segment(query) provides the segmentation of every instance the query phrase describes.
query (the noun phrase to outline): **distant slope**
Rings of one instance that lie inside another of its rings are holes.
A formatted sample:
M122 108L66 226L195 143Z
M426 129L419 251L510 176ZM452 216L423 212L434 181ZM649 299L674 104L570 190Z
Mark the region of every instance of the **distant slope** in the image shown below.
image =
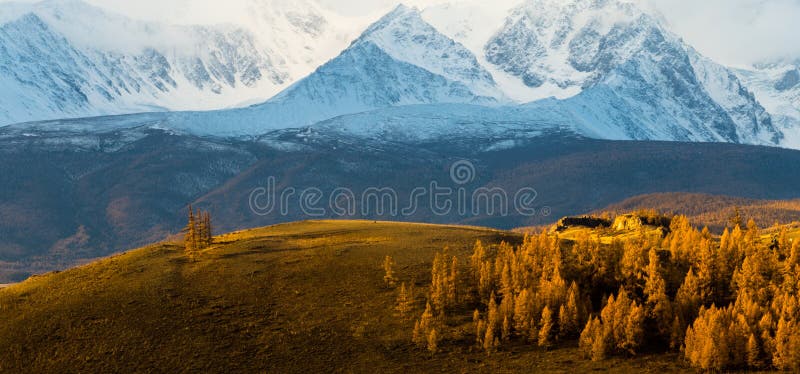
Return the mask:
M730 219L738 208L744 221L754 219L761 228L771 227L775 222L784 223L800 221L800 200L762 200L728 196L684 193L659 193L633 197L622 202L611 205L595 213L605 212L618 213L628 212L643 209L654 209L664 213L687 215L695 225L702 225L718 231L729 225Z
M650 142L620 142L592 140L558 132L544 131L529 139L502 132L479 140L454 133L445 141L435 137L408 141L383 141L379 130L374 138L355 137L308 130L279 131L251 141L196 137L150 127L116 128L101 134L85 133L71 121L64 131L38 131L0 129L0 234L0 281L18 281L33 273L64 268L83 259L94 258L159 240L182 229L187 205L192 203L212 212L220 230L232 230L306 219L296 194L285 215L276 210L262 216L252 212L249 201L252 192L274 177L280 190L293 186L298 194L309 186L322 190L324 206L337 187L349 188L358 196L371 187L393 187L402 208L407 206L413 189L437 182L440 187L461 188L451 180L450 169L455 161L468 160L475 166L475 180L464 186L470 194L481 187L504 187L511 200L520 188L533 188L537 191L534 216L518 215L510 202L507 216L481 209L477 215L458 213L434 214L428 199L421 199L417 210L407 215L379 215L372 207L364 214L360 202L352 218L381 219L438 223L463 223L509 228L551 223L561 217L593 211L637 195L679 191L728 195L762 199L800 199L800 152L785 149L724 144ZM502 127L508 118L498 117L497 127ZM401 127L403 117L392 118ZM424 129L424 123L407 122ZM330 208L323 218L335 215ZM466 213L473 208L469 200Z
M352 372L440 372L453 370L453 356L446 353L432 356L411 347L412 322L396 318L394 308L397 292L384 287L382 261L387 254L394 257L396 277L416 289L413 306L419 314L424 307L423 289L430 280L433 255L447 246L464 268L476 239L493 246L502 241L520 243L521 235L481 228L347 221L318 221L289 224L219 236L216 245L203 253L198 262L188 262L180 247L172 245L151 246L68 271L43 276L0 290L0 371L22 373L82 371L87 372L265 372L298 373L339 371ZM458 367L469 372L539 370L551 372L568 365L584 372L599 369L658 372L682 369L670 355L615 359L596 364L587 360L576 361L577 347L563 347L551 353L528 345L488 356L484 352L467 349L469 342L462 345L448 344L445 349L459 355Z

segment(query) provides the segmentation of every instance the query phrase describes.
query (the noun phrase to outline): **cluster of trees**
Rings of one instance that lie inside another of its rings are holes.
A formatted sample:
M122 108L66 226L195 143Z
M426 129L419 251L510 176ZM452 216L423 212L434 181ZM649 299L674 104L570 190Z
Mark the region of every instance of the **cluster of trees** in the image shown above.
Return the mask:
M800 211L800 200L757 200L726 196L683 193L659 193L636 197L608 208L608 212L614 215L632 211L642 208L655 208L662 212L680 212L690 217L693 222L708 226L715 232L719 233L725 228L733 229L736 225L731 218L738 215L752 218L760 225L767 227L772 225L776 222L788 223L796 220ZM745 227L747 220L739 220L739 226Z
M428 300L426 307L421 317L415 321L412 337L413 342L420 347L426 347L431 353L437 353L438 345L446 318L446 314L448 310L457 306L459 301L458 286L458 260L456 256L450 256L445 249L445 253L437 253L433 262L432 277ZM405 286L404 284L401 288L401 296Z
M549 348L560 342L576 340L588 359L601 360L612 355L634 355L644 350L680 351L691 364L702 369L761 368L800 369L800 240L791 243L784 229L771 240L763 240L760 230L752 220L743 228L738 225L715 238L707 229L699 230L691 225L686 217L676 216L669 221L669 230L643 229L636 235L602 238L591 230L571 240L563 240L555 233L544 232L527 237L519 247L503 244L488 247L476 242L465 277L460 276L457 257L439 253L434 263L427 307L414 326L414 342L435 352L440 348L445 337L455 335L446 322L450 314L471 310L475 346L491 354L513 340Z
M569 281L562 276L563 267L561 251L553 250L560 244L555 236L544 234L534 237L529 237L518 249L503 243L494 252L477 242L470 260L474 299L478 300L478 308L473 311L476 344L490 353L498 348L502 343L515 339L521 339L549 349L557 340L577 337L587 317L587 300L576 281Z
M213 239L213 231L211 221L211 216L209 212L199 210L195 211L190 205L188 215L188 223L184 230L184 241L185 251L190 258L195 259L200 251L211 246Z
M800 241L789 244L785 232L781 232L770 244L757 244L757 228L751 223L740 240L736 231L727 236L723 235L719 249L708 254L711 258L710 275L694 278L692 287L698 292L700 308L693 323L686 331L684 351L688 360L697 366L706 369L739 368L774 368L786 370L800 371L800 257ZM727 286L730 293L716 296L728 297L729 302L714 300L715 282ZM732 276L727 279L719 277L720 270L726 275L731 273L733 267ZM732 257L726 259L725 254Z

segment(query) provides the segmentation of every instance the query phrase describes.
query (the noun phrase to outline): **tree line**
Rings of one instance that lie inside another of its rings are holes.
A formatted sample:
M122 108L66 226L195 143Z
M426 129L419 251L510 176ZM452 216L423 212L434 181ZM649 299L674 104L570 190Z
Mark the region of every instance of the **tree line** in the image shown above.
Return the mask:
M640 354L643 350L680 352L691 365L708 370L739 369L765 369L800 370L800 240L790 241L786 230L779 231L771 240L763 240L760 229L751 219L744 228L738 224L718 237L692 226L684 215L669 219L669 230L643 230L636 235L604 243L591 230L571 240L561 239L557 233L545 232L527 236L520 246L504 243L488 247L477 241L467 264L459 266L459 258L445 251L435 255L424 311L413 323L412 342L433 352L439 351L448 339L459 340L458 332L447 323L469 310L472 315L474 346L491 354L515 340L549 349L557 345L577 343L587 359L602 360L613 355L630 356ZM397 309L403 317L412 315L416 309L413 292L403 283L399 291ZM390 271L393 261L387 258L386 266ZM391 271L392 284L397 282L396 274Z

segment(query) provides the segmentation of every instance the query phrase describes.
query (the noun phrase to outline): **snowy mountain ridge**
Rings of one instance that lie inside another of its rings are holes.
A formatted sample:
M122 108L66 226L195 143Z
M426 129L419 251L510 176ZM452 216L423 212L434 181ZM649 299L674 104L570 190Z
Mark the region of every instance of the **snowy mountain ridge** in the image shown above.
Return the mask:
M217 105L257 101L258 94L273 98L249 107L209 112L179 112L162 116L164 127L203 135L255 137L282 129L316 127L327 132L344 131L375 136L376 131L359 127L393 128L385 136L424 130L426 117L432 127L452 125L451 130L482 127L474 136L486 136L503 112L512 117L519 132L535 133L541 129L559 128L595 138L719 142L794 146L800 127L774 105L761 106L764 89L751 93L749 87L763 80L749 78L706 58L669 31L656 15L625 0L504 0L494 3L467 0L447 2L421 9L401 5L370 25L340 27L348 21L308 0L241 0L248 15L242 25L174 26L119 19L74 0L41 2L17 18L0 16L0 47L0 59L11 74L0 75L0 82L14 90L0 90L0 124L13 118L33 119L44 111L46 119L167 109L203 110ZM95 28L130 32L131 41L120 42L121 46L103 46L104 41L80 39ZM780 80L788 86L774 101L792 100L792 72ZM142 40L167 36L177 44L173 48L155 43L136 44ZM386 113L409 120L409 127L385 117ZM86 17L104 20L75 26L72 22ZM437 107L454 119L431 115L430 110ZM475 118L457 114L453 108L463 108ZM349 30L364 30L358 37L347 37ZM449 128L430 129L441 136ZM21 96L26 104L13 105Z
M247 0L243 4L249 17L245 25L172 25L135 20L107 12L78 0L50 0L37 3L0 3L0 82L0 125L24 121L160 110L204 110L237 106L244 102L263 101L277 93L341 51L366 24L357 20L344 21L310 1L268 0Z

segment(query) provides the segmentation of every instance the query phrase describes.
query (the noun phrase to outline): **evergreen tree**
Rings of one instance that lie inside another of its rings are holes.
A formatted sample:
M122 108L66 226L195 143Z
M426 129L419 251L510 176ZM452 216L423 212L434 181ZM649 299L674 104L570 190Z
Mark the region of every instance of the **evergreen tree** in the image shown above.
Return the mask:
M435 328L433 328L428 335L427 340L427 349L433 354L437 353L438 352L438 348L439 338L437 332Z
M192 206L190 204L188 212L188 222L186 227L184 230L185 234L184 239L185 250L186 254L191 258L189 259L195 260L199 248L197 220Z
M449 306L455 306L458 302L458 294L457 290L458 280L458 260L456 256L453 256L451 263L450 271L449 275L447 279L448 283L447 292L447 301Z
M685 350L685 355L692 364L705 370L719 370L746 366L748 358L748 343L750 335L749 328L743 317L737 314L733 307L719 309L714 306L708 309L702 308L694 324L686 331Z
M212 243L212 234L210 213L199 210L195 210L190 205L189 210L188 224L184 229L185 236L184 241L187 254L193 259L198 255L199 251L209 247Z
M490 297L489 306L488 305L487 325L492 327L492 331L497 331L500 327L501 329L500 322L501 324L499 308L495 300L495 296L493 292Z
M485 261L481 267L479 279L479 293L480 297L484 299L489 297L490 293L493 293L494 280L492 274L492 265L491 261Z
M624 289L621 289L617 297L610 296L606 305L601 312L601 318L595 323L588 324L581 336L582 345L586 348L591 347L591 356L595 359L600 359L608 354L635 354L643 339L645 313L644 308L638 305L634 300L630 299Z
M559 334L563 337L569 337L576 336L580 333L580 329L583 322L582 311L582 307L580 299L580 291L576 282L573 282L568 291L567 300L566 304L562 305L559 314Z
M432 280L430 292L430 299L435 312L439 314L443 313L447 307L454 304L454 300L450 299L455 297L454 286L455 280L451 278L452 274L444 253L437 253L434 258L432 272Z
M502 340L505 341L509 341L511 338L511 324L510 320L507 316L503 318L502 331Z
M675 299L676 311L679 315L681 321L689 321L694 320L698 310L704 303L705 299L703 293L700 279L695 276L694 272L691 268L684 279L683 283L679 289Z
M413 310L413 296L406 287L406 283L402 283L397 299L396 304L396 309L400 315L401 319L406 319L410 314Z
M203 211L198 209L196 212L196 217L197 243L198 249L202 250L208 247L208 235L206 231L205 217L206 213Z
M208 247L212 245L213 243L213 232L211 216L210 212L205 212L204 215L204 231L206 236L205 237L205 246Z
M415 323L413 330L412 337L412 342L421 348L422 344L422 339L425 335L423 334L425 333L421 326L420 322L418 319Z
M747 345L747 362L749 367L753 368L757 368L761 366L760 361L760 349L757 341L755 335L751 334L748 340Z
M527 334L530 329L530 322L532 317L530 293L527 289L523 289L515 300L513 317L514 319L514 329L520 334Z
M387 255L383 263L383 267L385 272L384 278L385 285L390 288L393 288L395 285L397 280L395 276L395 273L393 269L395 263L392 257Z
M580 336L579 342L579 346L586 356L591 358L594 361L600 361L605 359L609 348L609 337L599 318L590 318Z
M470 258L470 264L472 272L472 275L477 284L481 276L481 273L485 257L486 257L486 251L481 241L479 240L474 244L473 254Z
M779 233L772 244L762 242L760 232L754 221L728 228L718 240L707 229L699 230L691 225L687 217L673 217L662 236L646 230L602 243L600 236L580 235L569 245L560 245L557 234L545 232L526 236L522 245L515 248L505 242L490 252L478 241L469 260L471 279L458 285L458 259L439 252L434 260L429 302L424 314L415 324L414 340L423 348L432 346L428 341L435 327L437 350L445 311L457 313L463 309L455 308L464 295L478 295L473 301L486 309L485 315L476 309L473 314L475 343L490 353L498 349L501 342L519 339L548 348L557 340L579 337L581 352L597 361L611 355L634 355L643 347L654 348L668 345L673 351L681 350L692 366L706 370L776 367L786 370L798 370L800 339L800 299L800 240L791 241L784 230ZM649 212L642 222L661 224L663 218ZM605 296L612 289L620 289L615 295ZM398 313L401 307L403 297L398 296ZM593 310L593 301L602 305Z
M543 310L539 329L538 342L539 347L549 348L552 344L552 338L554 330L552 313L549 307L545 306Z
M495 334L495 330L491 323L487 323L486 331L483 340L483 347L486 352L490 354L497 350L499 346L499 341Z
M473 314L473 321L475 328L475 334L476 338L475 339L476 343L479 347L483 347L483 340L485 332L485 327L486 329L485 323L480 316L480 312L476 309Z
M744 221L741 214L740 207L736 206L732 215L729 220L729 226L732 228L741 227L739 228L744 227Z
M434 318L432 309L430 301L426 304L426 308L419 320L415 324L413 335L413 341L417 346L421 347L425 347L428 341L429 336L431 331L434 327Z
M685 324L681 321L680 317L676 315L673 320L671 325L670 336L670 349L675 351L679 351L683 345L685 337Z
M784 280L783 288L788 291L793 292L800 292L800 239L796 239L792 244L786 259L784 262L782 272L783 272Z
M661 267L659 257L655 249L651 249L649 253L649 263L646 269L647 276L644 291L646 298L648 310L648 316L655 324L658 327L660 335L665 339L669 337L672 327L673 316L672 315L672 305L666 293L666 283L661 274Z
M779 321L777 326L777 330L775 338L775 351L773 355L773 363L778 369L797 372L800 371L800 331L798 331L800 324L787 320L782 317Z

